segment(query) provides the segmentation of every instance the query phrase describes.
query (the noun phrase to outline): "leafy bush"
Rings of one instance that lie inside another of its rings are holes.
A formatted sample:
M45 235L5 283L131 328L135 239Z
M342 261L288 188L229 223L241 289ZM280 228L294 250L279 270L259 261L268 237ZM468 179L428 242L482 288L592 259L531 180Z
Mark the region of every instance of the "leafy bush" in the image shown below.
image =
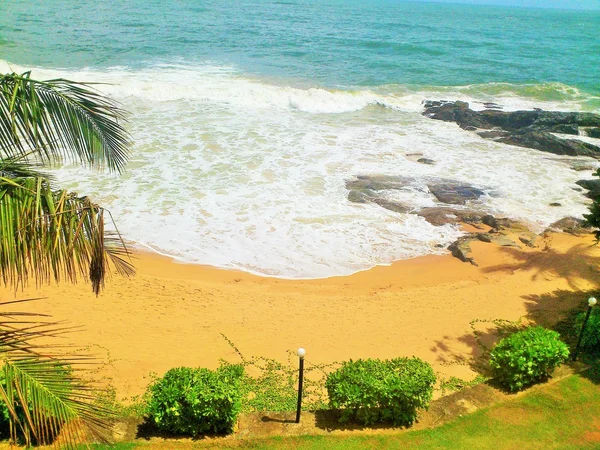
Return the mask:
M169 370L164 377L153 382L149 387L148 414L159 430L177 435L189 435L194 436L205 433L228 433L232 431L241 408L240 382L244 371L242 366L238 365L225 364L215 371L202 368L190 368L182 367Z
M397 358L390 360L369 359L344 362L341 367L329 375L325 384L328 392L331 408L343 410L340 421L344 422L352 420L368 425L379 422L387 422L397 425L410 425L416 420L418 408L427 408L431 399L436 377L430 365L417 358Z
M510 391L518 391L530 385L548 378L554 369L568 358L569 354L568 346L561 341L558 333L537 325L515 333L502 339L490 353L490 365L494 378Z

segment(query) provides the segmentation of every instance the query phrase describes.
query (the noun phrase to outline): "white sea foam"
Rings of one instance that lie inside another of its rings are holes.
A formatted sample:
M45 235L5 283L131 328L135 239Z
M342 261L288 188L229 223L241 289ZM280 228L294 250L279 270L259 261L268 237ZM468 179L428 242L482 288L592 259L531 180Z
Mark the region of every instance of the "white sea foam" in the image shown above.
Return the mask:
M206 65L198 67L158 67L136 71L120 68L103 71L33 70L36 78L66 77L79 80L113 83L100 88L121 102L130 113L130 124L134 142L128 171L122 176L88 173L72 166L56 171L59 181L77 192L89 194L112 211L121 232L129 239L177 259L283 277L311 278L346 274L398 259L439 252L461 233L453 226L435 227L413 214L395 214L376 205L348 203L345 181L359 174L411 175L416 182L405 190L386 193L416 209L437 204L424 183L430 177L453 178L483 188L488 194L478 200L479 207L491 213L525 220L537 232L564 215L582 216L587 201L572 183L586 175L574 171L559 157L487 141L454 125L421 117L424 98L460 99L472 102L496 101L515 109L534 106L549 109L582 109L576 98L560 105L501 93L497 96L477 93L475 88L409 90L401 87L347 90L305 89L248 78L231 68ZM433 166L416 163L412 153L437 161ZM550 202L561 202L561 207L548 207Z

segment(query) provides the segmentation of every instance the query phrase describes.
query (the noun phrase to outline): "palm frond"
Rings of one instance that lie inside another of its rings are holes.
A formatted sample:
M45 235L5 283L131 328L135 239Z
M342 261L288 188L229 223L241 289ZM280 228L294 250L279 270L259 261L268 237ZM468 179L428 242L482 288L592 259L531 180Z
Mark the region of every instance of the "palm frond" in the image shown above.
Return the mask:
M22 178L26 177L41 178L45 178L49 181L54 180L51 175L39 170L40 165L29 161L24 157L8 157L0 160L0 177L11 178Z
M116 103L93 88L91 83L80 83L63 79L40 81L32 79L29 71L20 75L13 73L0 76L0 152L9 157L28 155L31 151L45 163L51 163L62 157L77 160L88 166L106 166L111 170L121 171L126 163L129 135L120 123L125 120L123 111L119 109Z
M21 327L18 318L22 316L29 318L31 313L1 311L0 317L0 401L6 405L10 418L11 428L10 432L13 442L20 436L27 445L57 443L68 448L74 448L83 441L107 442L110 438L109 433L113 412L97 403L91 385L81 379L81 364L92 364L96 361L84 355L59 353L56 355L47 353L47 347L31 345L32 339L55 337L62 328L61 324L50 322L33 322L33 326ZM11 302L0 303L4 307Z
M105 230L105 220L104 209L95 204L87 197L81 197L63 190L53 190L47 179L38 177L11 178L0 175L0 269L4 283L13 286L23 286L30 278L34 278L38 284L65 279L76 283L79 277L91 281L94 292L98 295L110 266L114 267L119 274L130 275L135 272L129 260L130 254L117 231Z

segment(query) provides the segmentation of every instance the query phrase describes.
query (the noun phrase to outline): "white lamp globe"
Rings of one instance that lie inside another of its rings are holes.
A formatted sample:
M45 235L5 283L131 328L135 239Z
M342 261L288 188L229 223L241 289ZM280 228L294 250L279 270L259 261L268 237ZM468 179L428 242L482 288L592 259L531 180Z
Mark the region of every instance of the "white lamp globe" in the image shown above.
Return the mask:
M592 307L596 305L597 303L597 299L595 297L591 297L588 299L588 303L590 307Z
M299 358L303 359L305 357L306 351L304 348L300 348L297 350L297 354Z

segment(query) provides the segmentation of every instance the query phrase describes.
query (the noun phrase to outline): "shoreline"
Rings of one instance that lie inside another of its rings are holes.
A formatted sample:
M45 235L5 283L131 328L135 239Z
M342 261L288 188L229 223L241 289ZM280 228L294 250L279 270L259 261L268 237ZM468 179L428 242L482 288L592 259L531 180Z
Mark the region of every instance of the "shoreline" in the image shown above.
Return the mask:
M308 363L323 364L357 358L386 358L415 355L430 363L445 378L453 376L471 380L475 375L466 361L479 351L472 336L470 322L477 319L498 319L515 320L528 316L551 322L586 298L576 292L598 288L600 257L600 248L593 245L594 235L573 236L563 233L548 233L538 239L537 248L502 247L477 241L471 246L478 267L460 261L450 255L431 255L405 260L344 276L307 280L281 279L254 275L244 272L178 262L167 257L139 251L133 261L138 273L132 278L110 277L103 292L96 298L88 285L63 283L15 292L2 288L1 300L44 296L48 299L19 305L15 309L51 314L53 319L83 329L60 340L90 352L106 363L96 374L115 387L119 398L126 398L143 393L151 372L161 375L170 368L180 366L217 367L221 358L236 363L240 358L221 335L226 336L247 357L260 356L288 362L288 351L306 347Z

